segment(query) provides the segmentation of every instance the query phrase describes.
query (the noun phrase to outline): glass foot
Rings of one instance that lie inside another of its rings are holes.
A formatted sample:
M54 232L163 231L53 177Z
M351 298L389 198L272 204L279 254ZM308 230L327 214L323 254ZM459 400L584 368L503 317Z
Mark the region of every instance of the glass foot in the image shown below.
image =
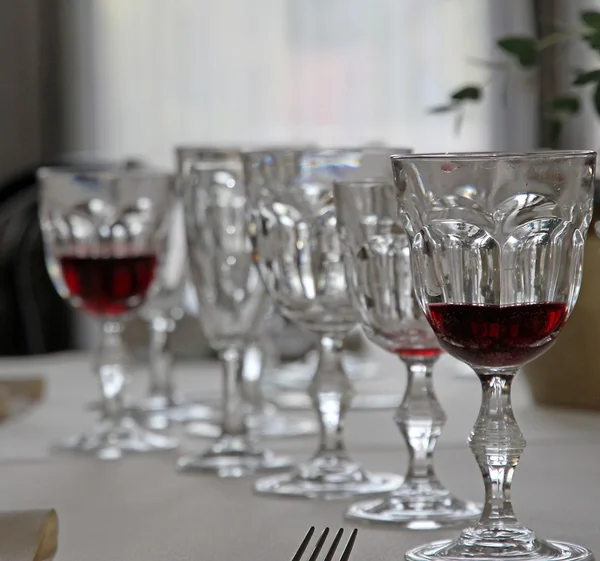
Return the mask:
M218 421L214 422L204 421L192 421L194 422L187 423L185 427L185 435L196 438L202 438L215 439L219 437L222 431L220 423Z
M373 411L396 410L402 399L402 394L356 394L352 401L351 410L356 411ZM279 408L289 410L313 410L312 402L308 394L301 392L283 392L269 397Z
M346 513L346 518L372 523L390 524L412 530L431 530L466 524L477 520L481 514L481 507L473 503L460 500L444 489L414 492L412 489L402 486L383 498L359 502L351 506Z
M309 436L318 434L319 430L319 426L316 419L301 416L293 417L277 410L270 412L265 412L264 414L250 415L249 422L250 431L259 438L275 438L292 437Z
M468 531L463 533L459 539L455 541L448 540L433 542L408 551L405 555L406 561L500 561L507 558L513 561L594 561L594 556L589 550L581 546L559 541L546 541L535 539L520 540L512 536L510 531L498 531L487 539L476 539L472 541L465 537Z
M151 397L139 404L133 409L134 413L146 427L152 430L166 430L173 423L184 423L196 421L214 421L218 419L219 415L218 410L208 405L181 400L169 400L159 397Z
M124 453L142 453L166 451L174 449L179 445L177 439L163 435L147 430L131 417L125 417L116 421L105 419L84 434L70 438L58 444L56 448L60 450L67 450L94 455L100 459L107 460L113 460L121 458Z
M278 456L269 450L255 450L244 437L223 437L218 440L204 452L200 454L183 456L177 462L177 469L182 472L192 473L197 472L205 472L214 473L223 478L237 478L252 475L258 472L286 469L293 465L293 460L286 456Z
M307 418L294 418L278 412L274 414L251 416L248 422L250 431L252 435L260 439L265 438L275 438L308 436L317 434L319 429L318 424L315 420ZM221 434L221 429L218 424L209 422L195 421L187 424L185 429L188 436L200 438L216 438Z
M318 352L310 351L303 359L293 362L278 365L267 372L265 378L272 384L283 390L288 389L292 389L305 390L309 385L318 364ZM350 379L354 381L358 381L376 379L379 375L379 365L377 361L363 356L347 353L342 361Z
M254 491L260 494L285 496L312 499L339 500L346 499L361 495L370 495L388 492L399 487L402 482L402 477L392 474L373 474L367 473L356 463L350 460L317 457L299 466L292 472L259 479L255 484Z

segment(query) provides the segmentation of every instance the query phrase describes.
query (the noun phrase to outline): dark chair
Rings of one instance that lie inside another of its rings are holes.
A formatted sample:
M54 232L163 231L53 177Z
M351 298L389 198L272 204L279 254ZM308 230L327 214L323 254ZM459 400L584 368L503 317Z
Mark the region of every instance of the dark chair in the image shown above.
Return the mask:
M68 305L56 293L45 266L43 242L38 217L38 195L34 168L11 178L0 185L0 355L29 355L60 351L72 348L72 313Z

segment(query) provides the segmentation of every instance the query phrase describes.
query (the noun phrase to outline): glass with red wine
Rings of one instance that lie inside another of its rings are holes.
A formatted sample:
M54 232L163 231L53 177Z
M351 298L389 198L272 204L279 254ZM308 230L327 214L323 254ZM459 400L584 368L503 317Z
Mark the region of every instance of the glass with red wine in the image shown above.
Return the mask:
M446 421L446 416L434 392L432 376L433 368L443 351L422 313L414 294L410 263L410 253L408 237L399 222L395 188L390 176L389 180L341 181L334 184L334 198L337 216L337 226L342 244L347 286L361 325L368 338L377 345L399 357L406 365L408 378L404 397L394 417L409 450L410 462L403 484L383 497L359 502L350 507L345 516L351 519L375 523L384 523L409 529L429 530L469 523L481 514L481 508L471 502L461 500L444 487L435 474L433 454L437 440Z
M173 449L178 443L174 439L148 430L139 424L125 405L128 357L122 339L124 321L144 303L161 260L168 220L173 198L173 180L169 174L152 170L122 167L41 168L38 172L40 187L40 217L48 270L58 292L76 308L96 318L102 323L101 342L93 363L102 393L101 418L91 429L62 443L60 447L95 455L102 459L117 459L125 452L147 452Z
M457 539L430 543L406 552L407 561L470 560L593 560L592 552L581 546L564 542L543 540L517 520L511 501L511 487L514 471L526 444L512 411L510 390L518 368L542 354L555 341L575 305L581 283L584 241L591 220L596 153L587 151L549 151L524 154L478 153L393 156L392 161L401 219L409 238L415 294L443 350L472 366L482 383L482 406L468 442L484 476L485 500L482 515L476 524L464 530Z

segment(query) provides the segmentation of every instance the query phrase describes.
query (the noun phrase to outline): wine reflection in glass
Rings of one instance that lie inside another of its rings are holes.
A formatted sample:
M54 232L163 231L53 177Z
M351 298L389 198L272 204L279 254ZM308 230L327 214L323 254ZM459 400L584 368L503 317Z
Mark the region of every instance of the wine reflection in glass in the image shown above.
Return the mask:
M171 176L151 169L103 168L41 168L38 173L40 185L40 217L48 270L58 292L75 307L97 318L102 323L101 342L93 362L93 368L98 378L102 394L101 419L89 430L64 442L61 447L95 455L102 459L117 459L125 452L145 452L173 449L177 444L176 440L145 429L132 417L125 404L125 393L129 358L122 340L124 322L132 312L142 305L153 282L162 254L166 228L165 219L172 204L173 184Z

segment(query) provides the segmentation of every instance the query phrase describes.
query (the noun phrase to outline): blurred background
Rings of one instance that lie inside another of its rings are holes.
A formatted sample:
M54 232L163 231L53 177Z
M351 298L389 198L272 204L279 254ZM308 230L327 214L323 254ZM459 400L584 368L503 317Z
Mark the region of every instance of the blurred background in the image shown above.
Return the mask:
M600 2L562 0L322 0L23 0L0 3L0 315L0 354L32 354L91 345L94 330L71 313L54 292L43 267L33 172L38 165L62 161L131 158L173 169L176 144L269 144L303 142L343 145L376 142L412 147L417 151L526 150L547 145L540 124L544 99L561 91L574 59L584 66L591 55L578 45L545 50L539 70L526 72L515 66L501 76L490 70L489 61L507 60L496 48L497 38L508 35L545 35L553 25L573 22L583 8L600 8ZM570 148L597 148L600 134L585 99L580 114L568 122L560 144ZM483 103L467 104L459 129L455 113L431 114L431 108L444 103L455 88L474 82L486 86Z

